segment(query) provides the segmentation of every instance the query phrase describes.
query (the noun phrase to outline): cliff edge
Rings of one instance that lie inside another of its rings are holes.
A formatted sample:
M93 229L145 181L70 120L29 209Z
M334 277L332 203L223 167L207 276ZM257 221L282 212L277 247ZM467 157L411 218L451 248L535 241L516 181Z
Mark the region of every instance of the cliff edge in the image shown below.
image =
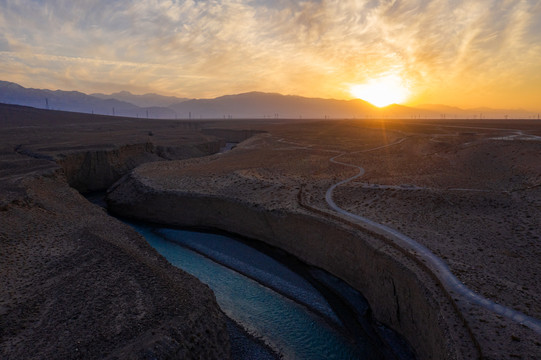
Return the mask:
M52 358L75 359L107 358L111 359L184 358L224 359L229 357L229 341L224 316L218 306L211 290L192 276L170 265L148 245L144 239L129 227L110 217L100 208L86 201L62 179L61 172L52 165L46 170L24 176L5 176L0 179L0 242L2 255L0 259L0 357L4 359L35 359ZM35 161L24 159L26 167ZM48 165L37 160L38 167Z
M230 347L225 315L221 311L211 290L194 277L171 265L130 227L110 216L101 208L88 202L69 183L83 191L107 187L117 176L142 162L163 160L167 154L177 157L201 156L219 148L218 143L186 128L190 124L150 121L119 121L115 118L48 111L0 104L0 292L0 359L229 359ZM153 130L156 146L146 144L149 130Z

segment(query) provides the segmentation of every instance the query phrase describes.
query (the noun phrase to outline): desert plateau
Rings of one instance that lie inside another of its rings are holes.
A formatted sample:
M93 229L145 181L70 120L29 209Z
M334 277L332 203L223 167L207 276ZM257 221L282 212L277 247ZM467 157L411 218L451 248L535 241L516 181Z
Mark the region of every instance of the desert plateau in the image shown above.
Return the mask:
M176 0L118 1L0 0L0 359L227 360L541 360L541 1L269 0Z
M5 358L228 358L231 354L227 322L210 289L192 276L173 267L137 233L80 195L104 190L110 213L125 218L184 228L206 228L219 230L264 242L341 279L366 296L375 320L398 332L411 346L418 359L537 359L541 353L540 317L541 233L541 122L534 120L411 120L375 119L325 120L279 119L198 121L135 119L42 110L14 105L1 105L1 228L0 354ZM462 293L448 284L441 272L422 252L411 248L400 236L415 240L447 265L449 272L467 288ZM467 292L480 295L487 303L472 301Z

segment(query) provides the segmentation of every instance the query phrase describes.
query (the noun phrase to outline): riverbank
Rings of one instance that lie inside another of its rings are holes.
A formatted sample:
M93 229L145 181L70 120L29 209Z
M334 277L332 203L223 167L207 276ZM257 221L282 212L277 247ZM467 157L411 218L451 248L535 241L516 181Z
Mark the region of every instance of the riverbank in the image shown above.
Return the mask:
M192 276L172 267L149 246L142 237L88 202L66 184L51 177L37 177L15 182L2 182L2 206L0 221L0 235L2 250L0 261L2 291L0 295L0 354L3 359L82 358L164 358L168 357L228 359L230 350L225 320L211 291Z
M231 351L231 359L240 360L249 360L253 359L270 360L279 360L280 356L277 354L260 339L249 334L244 328L229 317L225 315ZM85 198L92 203L102 208L107 211L106 192L101 191L85 194ZM144 224L147 226L151 226L151 224ZM200 231L205 231L202 229L196 229Z

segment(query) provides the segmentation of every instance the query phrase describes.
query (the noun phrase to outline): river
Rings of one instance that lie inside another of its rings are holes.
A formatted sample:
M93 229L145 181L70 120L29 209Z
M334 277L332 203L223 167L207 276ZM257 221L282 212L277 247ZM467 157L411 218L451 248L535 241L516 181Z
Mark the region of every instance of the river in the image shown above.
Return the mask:
M341 281L319 270L306 267L301 271L310 278L302 276L285 264L233 237L219 234L165 228L142 224L128 223L146 238L149 243L173 265L193 275L212 289L222 310L234 323L229 325L230 334L240 343L232 343L234 359L251 359L278 358L277 354L285 359L384 359L389 357L389 349L384 349L380 338L367 322L366 315L368 307L361 295ZM341 296L329 296L331 287L339 290ZM400 351L398 358L411 358L407 351ZM251 335L248 339L241 337L242 329ZM392 343L397 337L388 336ZM317 278L318 286L312 285ZM389 336L388 330L383 332Z

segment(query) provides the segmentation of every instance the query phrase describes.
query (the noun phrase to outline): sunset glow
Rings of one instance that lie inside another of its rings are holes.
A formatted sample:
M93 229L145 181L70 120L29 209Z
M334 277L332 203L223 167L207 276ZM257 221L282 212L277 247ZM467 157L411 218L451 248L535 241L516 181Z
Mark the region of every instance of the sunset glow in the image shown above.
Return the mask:
M372 79L365 83L351 86L350 91L354 97L367 101L376 106L383 107L392 104L400 104L407 100L409 92L403 80L396 76L388 76L376 79Z
M393 85L371 102L382 105L391 102L407 104L443 104L465 108L486 107L521 108L541 111L541 2L492 0L452 2L440 0L428 1L380 1L358 0L328 1L313 0L305 1L228 0L202 1L189 0L93 1L77 2L62 0L0 0L0 80L12 81L28 87L111 93L122 90L140 94L151 92L182 97L204 98L252 91L273 92L311 97L346 99L367 97L366 93L380 92L378 82L388 74L398 74L410 84L404 91Z

